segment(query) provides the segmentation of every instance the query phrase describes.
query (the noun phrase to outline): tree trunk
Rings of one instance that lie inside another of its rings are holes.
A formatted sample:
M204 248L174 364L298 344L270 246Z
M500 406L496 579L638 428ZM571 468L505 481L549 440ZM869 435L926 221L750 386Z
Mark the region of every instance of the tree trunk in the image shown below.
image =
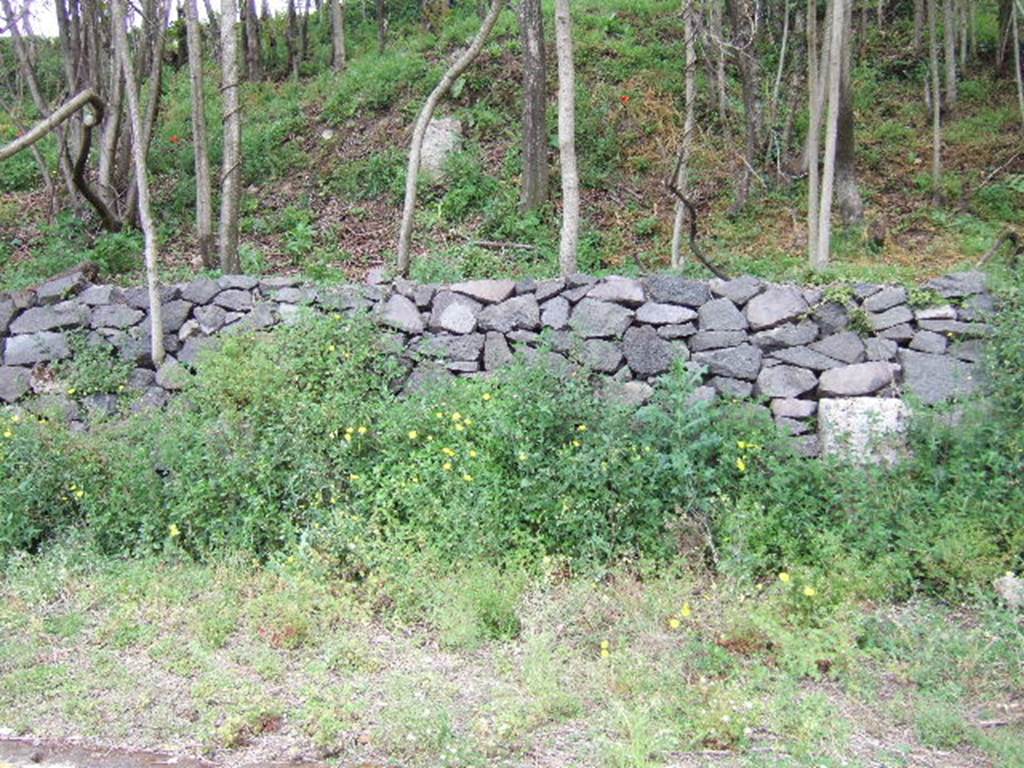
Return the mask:
M254 83L263 79L262 64L262 54L261 35L255 0L242 0L245 4L244 8L245 58L245 63L248 79Z
M828 66L828 90L825 147L822 175L818 225L817 262L813 265L816 270L821 270L828 266L830 258L831 230L831 214L836 166L836 155L838 136L838 122L842 53L841 47L843 43L847 0L832 0L832 9L831 49Z
M721 0L711 0L709 11L709 24L711 33L714 38L716 56L715 69L715 79L720 119L725 125L729 111L725 70L725 53L723 39Z
M346 53L344 24L345 12L344 0L329 0L330 4L332 28L332 65L334 70L340 72L346 67Z
M693 0L683 0L683 8L685 51L685 112L680 162L676 180L676 187L684 197L688 195L688 166L692 148L695 119L695 103L696 48ZM686 237L686 208L680 200L676 202L671 251L671 263L674 269L682 265L682 253L683 243Z
M410 247L417 192L417 182L424 136L438 103L447 93L458 78L478 56L486 40L493 28L504 5L505 0L492 0L491 6L476 35L470 45L450 67L428 97L418 116L413 132L406 178L403 214L400 228L397 258L397 267L400 274L404 277L408 276L410 264Z
M558 134L563 208L559 255L560 273L567 276L578 271L577 256L580 221L580 205L579 182L575 143L575 79L572 42L572 24L569 0L555 0L555 34L558 65Z
M758 24L756 19L751 21L749 35L745 35L745 12L747 8L745 0L728 0L731 24L736 45L737 61L740 71L741 89L744 105L745 139L744 162L734 203L730 211L734 214L744 207L749 196L751 179L755 168L762 129L759 95L759 74L758 63L754 53L756 49Z
M856 175L855 160L855 118L854 114L851 72L851 31L850 16L852 5L847 0L845 28L841 55L841 67L838 112L838 129L836 155L835 183L836 197L841 220L845 226L860 224L863 220L863 202Z
M129 50L122 0L111 0L111 21L115 56L120 60L126 85L128 112L132 133L132 143L136 182L139 192L139 210L144 238L144 252L149 300L151 355L153 364L159 368L164 359L163 332L159 278L157 272L157 248L155 224L152 218L146 162L143 139L143 129L138 87Z
M378 41L379 52L384 53L386 46L389 22L387 13L386 0L375 0L375 5L377 21Z
M239 232L239 213L241 194L241 122L239 88L238 46L236 25L238 18L236 0L221 0L221 31L223 114L223 160L219 233L219 253L221 270L226 274L238 274L241 270L238 250Z
M933 125L932 135L933 139L932 164L932 200L934 205L939 206L944 205L944 196L942 175L941 138L941 89L940 85L937 18L936 0L927 0L927 6L929 41L929 73L931 81L931 98Z
M220 49L220 41L221 37L219 21L218 17L214 10L211 0L204 0L204 4L207 15L208 24L215 54L219 59L221 54Z
M913 51L920 53L922 48L925 37L925 0L913 0Z
M548 141L546 117L546 59L543 28L543 12L541 0L521 0L521 37L523 49L523 82L522 145L523 169L520 211L524 213L537 209L547 201L548 191L548 172L547 153Z
M945 108L951 112L956 106L958 96L957 89L956 34L956 18L954 0L943 0L944 20L943 26L944 30L945 91Z
M1024 132L1024 86L1020 48L1020 37L1019 26L1021 18L1024 14L1021 0L1015 0L1012 11L1012 41L1014 56L1014 67L1018 101L1021 119L1021 128Z
M215 246L212 223L212 192L205 111L205 100L203 74L202 50L196 0L186 0L186 30L189 70L192 93L191 105L196 181L196 225L199 251L204 267L211 268L216 265Z
M818 263L818 223L820 199L819 184L820 118L821 104L817 97L819 74L818 67L817 0L807 0L807 54L809 119L806 152L808 176L808 233L807 242L809 263L813 269Z
M286 43L288 58L288 68L292 78L297 80L299 76L299 66L300 62L299 51L299 26L295 2L297 0L288 0L287 7L287 20Z

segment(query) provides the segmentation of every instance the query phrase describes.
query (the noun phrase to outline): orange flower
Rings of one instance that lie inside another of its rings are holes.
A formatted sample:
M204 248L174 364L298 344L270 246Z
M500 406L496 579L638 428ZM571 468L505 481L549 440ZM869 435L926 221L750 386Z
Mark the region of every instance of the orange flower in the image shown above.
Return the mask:
M176 135L172 135L170 138L171 143L177 144L181 142L182 140L180 136Z
M627 105L629 102L631 98L628 94L623 94L620 98L621 101L623 105Z

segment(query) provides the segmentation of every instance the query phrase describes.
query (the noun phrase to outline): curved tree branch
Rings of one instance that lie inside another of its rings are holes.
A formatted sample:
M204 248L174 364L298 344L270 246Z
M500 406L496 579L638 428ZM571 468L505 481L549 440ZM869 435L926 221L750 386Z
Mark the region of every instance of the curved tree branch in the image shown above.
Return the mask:
M709 260L703 252L699 244L697 230L697 211L695 205L678 189L677 182L684 153L680 152L677 157L677 162L672 174L665 182L666 187L686 209L689 223L689 246L695 258L717 277L723 280L729 280L727 274Z

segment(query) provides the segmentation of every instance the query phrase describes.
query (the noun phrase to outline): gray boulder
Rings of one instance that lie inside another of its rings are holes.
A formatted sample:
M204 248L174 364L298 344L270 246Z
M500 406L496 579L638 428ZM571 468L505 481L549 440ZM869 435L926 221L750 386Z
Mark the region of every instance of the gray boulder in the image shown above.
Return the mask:
M818 390L820 397L853 397L871 395L891 386L894 380L893 364L881 362L865 362L831 369L823 372L820 377Z
M867 318L872 329L877 332L899 325L905 324L914 320L913 313L906 305L899 305L879 313L868 313Z
M895 341L881 338L874 337L865 340L865 350L866 356L869 361L891 361L895 359L899 347Z
M648 302L637 308L636 317L638 322L654 325L676 325L686 323L697 318L697 313L687 307L677 305Z
M910 343L910 349L933 354L942 354L946 351L947 345L947 338L941 334L926 330L921 330L915 333Z
M935 404L972 395L979 390L978 372L976 366L950 356L929 354L912 350L903 349L899 351L899 361L903 370L903 379L905 388L927 405Z
M774 398L795 398L814 389L818 382L816 377L812 372L802 368L790 365L779 365L769 368L762 369L756 380L756 390L759 394Z
M687 338L696 334L697 330L695 323L689 323L665 325L657 327L658 336L670 340Z
M714 376L708 382L708 386L712 387L718 394L724 397L735 398L747 398L752 395L754 386L752 382L735 378L723 376Z
M595 285L588 291L587 296L593 299L613 302L632 307L636 307L644 303L644 290L640 281L633 279L618 277L609 277Z
M461 294L448 291L442 291L435 297L429 323L429 327L434 330L442 330L454 333L469 333L475 331L477 324L477 316L482 307L480 303Z
M70 350L64 333L43 331L36 333L23 335L7 338L4 355L4 364L8 366L31 365L41 362L49 362L70 356Z
M863 361L866 355L865 346L859 335L851 331L842 331L828 336L809 345L810 349L844 363L850 364Z
M0 366L0 400L7 403L13 403L25 394L30 389L31 375L30 369L10 366Z
M712 375L725 377L747 381L754 381L757 377L761 368L762 356L761 350L749 344L744 344L738 347L694 353L693 358L694 362L707 366Z
M771 358L776 359L788 364L802 367L815 371L823 371L842 366L840 362L828 356L815 351L807 347L788 347L771 352Z
M682 305L697 308L711 299L710 287L704 282L685 279L674 275L652 275L643 281L648 297L652 302Z
M424 335L416 347L417 352L430 356L439 357L453 361L475 361L479 359L484 348L485 338L483 334L475 333L466 335L432 334Z
M847 328L850 323L850 316L845 306L839 302L829 301L816 306L812 312L812 318L820 327L822 335L832 335Z
M468 296L482 303L491 304L502 302L514 294L516 284L513 280L474 280L457 283L450 286L451 291Z
M192 311L193 305L187 301L181 300L174 300L164 304L161 308L161 321L164 333L177 333L181 327L189 317Z
M484 350L484 368L488 371L493 371L507 364L512 358L512 353L506 340L502 334L495 332L490 332L486 334Z
M617 343L607 340L594 338L583 342L581 355L583 363L592 370L603 373L613 373L620 368L623 360L623 352Z
M258 286L259 282L257 278L246 275L223 275L217 281L220 288L227 290L237 290L250 291Z
M987 279L984 273L979 271L970 271L951 274L928 281L925 286L947 298L960 298L984 292L986 288Z
M717 296L726 298L741 307L764 289L764 281L758 278L750 276L743 276L727 281L716 278L710 281L709 287L712 293Z
M809 418L815 414L817 410L817 403L812 400L785 398L773 399L770 405L770 409L775 417L795 419L804 419Z
M253 298L251 293L247 290L230 288L223 291L215 297L214 303L230 311L245 311L251 308L253 304Z
M195 309L194 315L203 333L210 335L218 331L225 325L227 318L227 312L224 308L214 305L208 306L200 306Z
M603 338L620 337L629 325L633 314L630 310L616 304L585 298L579 302L573 310L569 323L570 327L584 337L589 338Z
M535 297L531 294L524 294L484 308L478 319L479 324L482 329L503 332L508 332L514 329L536 330L540 328L540 310Z
M907 294L906 289L901 286L889 286L882 289L865 299L862 305L864 310L871 312L881 312L890 309L907 301Z
M747 304L745 310L747 319L752 329L756 331L777 326L785 322L795 320L808 313L810 308L800 290L791 286L774 286L751 299Z
M763 350L768 351L790 346L800 346L809 344L818 338L819 331L816 323L810 320L804 320L798 324L786 323L778 327L758 332L751 337L752 343Z
M215 281L209 278L198 278L184 285L181 290L181 297L185 300L194 304L201 305L207 304L220 293L221 289L220 285Z
M80 293L91 284L83 270L77 269L72 273L54 278L43 283L35 289L37 304L46 305L56 304Z
M439 180L443 174L445 165L449 157L460 149L463 139L462 125L461 121L453 117L435 117L428 125L424 133L421 154L420 172L424 179L431 181Z
M739 346L747 341L747 334L743 331L700 331L693 335L689 342L690 349L695 352Z
M407 333L422 333L425 328L424 322L416 306L411 300L400 294L395 294L390 297L381 310L379 321L385 325Z
M668 371L677 359L685 360L688 354L684 346L662 339L653 328L646 326L632 327L625 333L623 347L627 363L632 371L639 376L653 376Z
M143 312L123 304L116 304L112 305L98 306L92 310L91 323L91 328L113 328L122 329L134 326L140 322L144 316Z
M19 315L10 323L9 332L13 334L35 333L69 328L82 325L88 322L88 311L83 307L71 304L65 304L56 306L44 306L34 307L26 310Z
M715 331L746 330L748 326L747 319L731 300L727 298L720 298L706 302L698 311L699 325L700 331Z
M0 336L7 334L11 322L18 310L13 301L6 299L0 299Z
M556 330L562 330L568 326L570 307L569 303L562 297L556 296L543 304L541 308L541 325L545 327L549 327Z

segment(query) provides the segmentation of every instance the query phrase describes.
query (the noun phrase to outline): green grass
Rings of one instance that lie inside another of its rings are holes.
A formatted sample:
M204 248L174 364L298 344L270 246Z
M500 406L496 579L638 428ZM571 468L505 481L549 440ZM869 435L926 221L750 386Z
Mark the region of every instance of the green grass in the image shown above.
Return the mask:
M205 752L222 760L240 760L253 749L270 758L293 749L350 764L397 761L411 765L481 765L523 759L537 748L554 749L569 763L617 766L658 766L719 749L752 766L769 749L776 765L821 765L844 759L864 766L898 753L938 759L946 753L1010 768L1024 745L1024 731L1017 721L993 731L982 726L1023 684L1016 655L1024 636L1013 615L982 600L957 609L920 599L899 607L826 601L807 612L798 582L746 584L684 568L643 574L629 567L617 568L601 581L567 576L559 564L504 573L481 563L453 577L426 563L342 590L308 558L296 557L257 567L235 560L203 566L174 550L135 562L103 558L70 543L11 565L0 581L0 619L4 648L0 661L0 724L47 737L128 738L136 745ZM511 577L523 585L501 597L519 625L518 632L480 635L471 645L449 642L446 616L454 604L462 606L461 627L485 626L493 608L466 594L485 594ZM210 633L213 606L233 612L227 629ZM309 630L288 634L301 605ZM405 586L430 585L414 597Z

